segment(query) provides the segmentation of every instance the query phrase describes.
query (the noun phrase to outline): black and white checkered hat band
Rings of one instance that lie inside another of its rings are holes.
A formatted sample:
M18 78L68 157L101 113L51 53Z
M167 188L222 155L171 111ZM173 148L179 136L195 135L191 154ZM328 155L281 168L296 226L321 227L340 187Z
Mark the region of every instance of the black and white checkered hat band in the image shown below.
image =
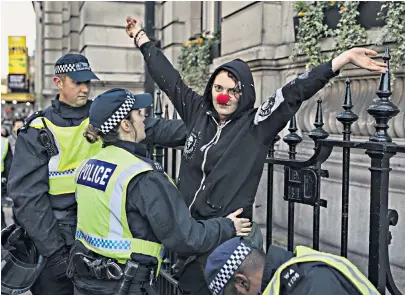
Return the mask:
M115 113L104 122L100 128L100 130L104 133L102 134L106 134L110 131L117 125L130 113L131 109L135 102L135 97L130 95L127 95L127 99L126 100Z
M77 62L79 63L66 64L60 65L56 65L55 68L55 74L61 74L70 72L83 71L88 70L86 71L91 71L91 69L88 63L84 62Z
M238 246L231 256L212 281L209 285L209 288L212 294L215 295L219 294L224 287L235 272L240 266L243 262L246 257L252 250L250 247L248 247L242 243L242 244Z

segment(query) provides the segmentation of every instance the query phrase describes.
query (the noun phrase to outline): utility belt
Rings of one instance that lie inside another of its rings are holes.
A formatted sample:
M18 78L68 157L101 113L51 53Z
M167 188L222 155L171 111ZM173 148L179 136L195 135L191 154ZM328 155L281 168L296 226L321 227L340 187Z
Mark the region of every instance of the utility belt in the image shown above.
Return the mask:
M157 295L153 287L156 281L156 276L157 266L153 267L147 267L129 259L125 265L120 264L114 259L100 256L99 258L79 252L77 252L73 254L72 253L67 271L67 275L70 279L75 275L80 277L84 277L102 280L108 280L121 281L117 288L116 295L123 295L127 294L131 284L139 283L141 288L145 290L150 295Z

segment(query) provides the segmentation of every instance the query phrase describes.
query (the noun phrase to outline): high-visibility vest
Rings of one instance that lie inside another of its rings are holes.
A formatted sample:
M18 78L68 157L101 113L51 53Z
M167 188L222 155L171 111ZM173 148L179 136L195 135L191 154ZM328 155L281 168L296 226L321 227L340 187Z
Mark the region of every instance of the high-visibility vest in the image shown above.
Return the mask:
M45 128L42 119L44 119L46 126L52 133L58 153L57 155L52 156L48 164L49 174L49 194L54 195L61 195L75 192L74 174L76 169L82 161L96 154L101 150L102 145L101 140L91 145L83 135L89 123L89 118L85 119L79 126L61 127L57 126L45 117L37 117L28 125L37 129L41 129Z
M153 170L152 166L148 163L123 149L113 146L106 146L97 155L83 162L77 170L75 178L77 184L76 193L76 200L78 205L77 214L78 221L77 226L76 239L80 240L86 248L102 256L112 258L123 264L130 259L133 252L154 257L158 260L158 270L160 267L164 252L163 244L140 239L134 238L129 228L126 211L127 186L133 178L142 173Z
M8 151L9 143L7 138L1 137L1 151L2 155L1 160L2 160L1 165L1 172L4 172L4 165L5 159L7 155Z
M285 280L286 280L292 284L299 279L300 274L299 274L289 267L295 264L311 262L322 262L337 270L351 282L361 294L368 295L376 295L380 294L375 287L358 269L358 268L347 259L343 257L335 255L314 250L310 248L302 246L297 246L295 250L296 256L286 262L278 268L263 293L263 295L276 295L280 294L281 276L283 275ZM296 288L300 288L298 284ZM288 270L283 273L287 268ZM325 290L326 294L327 290Z

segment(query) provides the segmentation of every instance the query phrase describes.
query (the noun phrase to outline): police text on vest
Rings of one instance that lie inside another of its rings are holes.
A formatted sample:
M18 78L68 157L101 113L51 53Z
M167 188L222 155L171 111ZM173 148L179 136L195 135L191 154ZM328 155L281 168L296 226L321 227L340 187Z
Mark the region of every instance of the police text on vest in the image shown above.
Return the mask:
M90 159L80 170L78 178L77 183L82 185L91 187L98 190L105 191L109 181L113 173L116 168L116 165L111 163L106 162L94 159Z

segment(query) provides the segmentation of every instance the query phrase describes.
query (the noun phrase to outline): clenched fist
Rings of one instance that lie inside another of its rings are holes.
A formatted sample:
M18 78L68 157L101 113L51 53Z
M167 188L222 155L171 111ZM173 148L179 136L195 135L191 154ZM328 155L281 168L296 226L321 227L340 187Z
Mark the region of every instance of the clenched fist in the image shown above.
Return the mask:
M130 38L134 38L138 32L142 29L142 26L140 22L135 19L131 17L127 17L126 20L127 23L126 28L126 32Z

